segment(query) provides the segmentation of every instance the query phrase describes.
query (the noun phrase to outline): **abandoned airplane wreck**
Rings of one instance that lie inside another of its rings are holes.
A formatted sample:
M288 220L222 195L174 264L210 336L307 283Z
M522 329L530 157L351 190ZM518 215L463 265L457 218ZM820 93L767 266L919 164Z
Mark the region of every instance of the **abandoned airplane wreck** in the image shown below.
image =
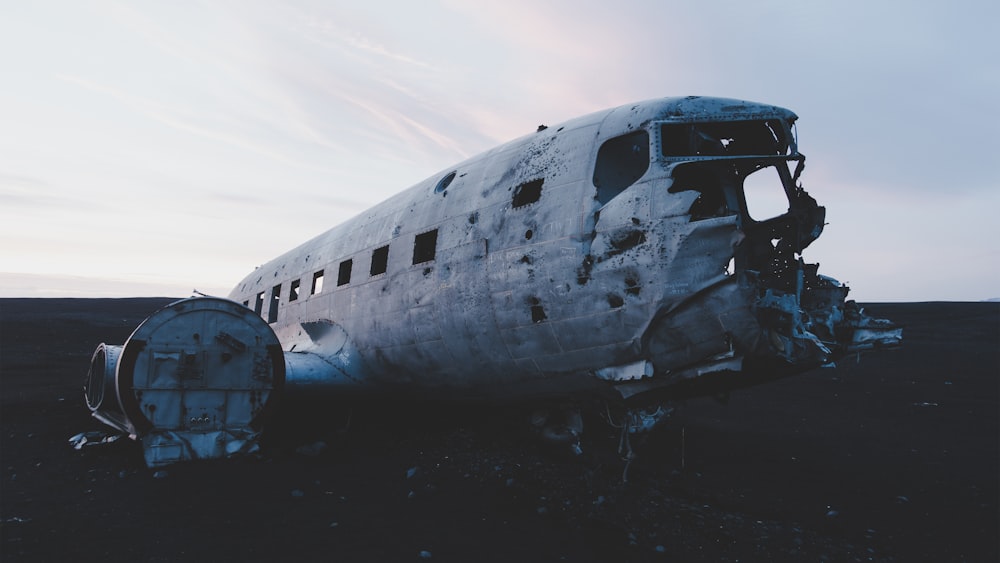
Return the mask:
M539 130L451 167L259 267L237 284L228 298L200 297L179 301L149 316L122 346L101 344L95 352L84 392L93 416L142 442L149 466L186 459L220 457L252 449L277 400L292 393L338 396L389 393L461 400L514 400L601 397L649 418L657 405L677 398L718 393L805 371L854 352L899 344L902 330L888 321L869 318L848 296L848 288L803 260L802 252L823 230L825 211L800 185L805 160L795 141L795 113L779 107L730 99L688 97L653 100L610 109Z

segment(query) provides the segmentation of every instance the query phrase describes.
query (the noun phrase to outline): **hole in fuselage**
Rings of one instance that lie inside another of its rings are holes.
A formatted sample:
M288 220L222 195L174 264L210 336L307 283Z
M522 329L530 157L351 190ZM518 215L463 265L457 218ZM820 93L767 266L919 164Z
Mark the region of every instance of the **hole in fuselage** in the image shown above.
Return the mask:
M535 305L531 307L532 323L539 323L547 319L547 316L542 306L540 305Z

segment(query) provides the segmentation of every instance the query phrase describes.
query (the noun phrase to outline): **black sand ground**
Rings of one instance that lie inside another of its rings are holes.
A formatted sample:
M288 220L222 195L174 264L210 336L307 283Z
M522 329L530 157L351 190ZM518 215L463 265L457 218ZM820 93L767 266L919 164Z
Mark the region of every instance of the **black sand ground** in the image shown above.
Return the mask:
M262 458L174 465L160 475L146 468L134 442L75 451L66 442L72 434L102 427L88 415L81 391L90 356L98 342L121 344L137 323L167 300L0 300L0 558L4 561L244 561L248 560L383 561L997 561L1000 464L1000 303L874 304L868 311L905 325L905 347L734 394L727 406L708 398L681 405L669 426L650 435L623 486L614 430L590 419L583 457L567 455L529 438L518 408L477 408L421 404L392 407L376 403L356 405L348 430L342 407L319 417L286 411ZM321 440L330 447L315 458L295 452L296 447Z

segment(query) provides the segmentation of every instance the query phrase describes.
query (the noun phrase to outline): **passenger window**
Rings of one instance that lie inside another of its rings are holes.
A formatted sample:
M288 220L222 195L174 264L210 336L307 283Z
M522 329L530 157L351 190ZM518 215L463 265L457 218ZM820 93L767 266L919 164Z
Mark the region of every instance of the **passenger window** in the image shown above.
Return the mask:
M259 292L256 294L254 310L256 315L261 315L263 308L264 296L264 292Z
M638 130L631 133L610 139L602 144L597 155L593 181L597 191L597 200L604 205L643 176L650 165L649 136L645 130Z
M413 259L413 264L417 264L427 262L434 260L436 251L436 244L438 229L433 230L425 233L419 234L415 237Z
M311 293L313 295L321 292L323 287L324 269L314 273L312 282Z
M290 285L289 302L295 301L298 299L299 295L300 280L293 280Z
M337 283L338 287L350 283L353 261L351 258L340 263Z
M370 275L373 276L385 273L387 269L388 251L390 246L386 245L378 248L373 251L370 271Z
M272 288L271 296L268 313L268 323L273 323L277 321L278 315L278 309L280 298L281 285L280 284Z

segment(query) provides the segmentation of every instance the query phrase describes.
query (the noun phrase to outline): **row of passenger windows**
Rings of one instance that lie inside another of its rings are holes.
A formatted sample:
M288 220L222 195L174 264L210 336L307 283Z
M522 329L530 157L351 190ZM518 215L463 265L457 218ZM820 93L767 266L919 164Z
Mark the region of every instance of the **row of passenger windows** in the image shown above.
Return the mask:
M649 138L646 130L640 130L608 140L602 144L597 156L593 181L597 189L597 198L602 204L607 202L641 177L649 167ZM412 264L418 264L435 260L438 229L415 235ZM517 209L539 201L544 183L544 177L517 185L512 194L512 208ZM373 250L368 274L372 277L386 273L388 264L389 244ZM277 321L282 287L280 283L271 289L267 318L270 324ZM353 258L340 262L337 277L337 287L348 285L351 281L353 270ZM324 269L313 274L309 295L321 293L323 289ZM453 170L439 181L434 192L443 193L457 175ZM301 279L290 282L288 302L299 300ZM254 309L256 314L262 315L265 296L265 291L256 294ZM249 301L244 301L243 306L249 306ZM530 229L525 236L530 239Z
M435 260L436 248L438 230L435 229L415 236L412 263L415 265ZM383 274L387 271L389 250L389 244L375 249L372 253L369 273L371 277ZM269 324L277 321L278 311L281 297L282 283L271 288L267 317ZM337 277L337 287L343 286L351 283L353 268L353 258L340 261ZM310 290L310 296L323 292L325 270L320 270L312 274ZM297 279L290 282L288 298L288 302L293 302L298 300L300 296L301 280ZM266 292L261 291L256 294L254 308L255 314L262 315ZM249 307L249 300L245 300L242 305Z
M435 260L438 229L415 235L412 262L415 265ZM519 185L514 190L512 198L512 208L520 208L540 200L544 179L536 179ZM387 272L389 249L389 244L372 250L369 273L370 278ZM277 321L282 285L278 284L271 289L267 317L269 324ZM353 259L347 259L340 262L337 277L337 287L344 286L351 282L353 270ZM325 273L323 269L313 274L309 295L314 295L322 292ZM297 279L290 282L288 302L293 302L299 300L301 281ZM254 308L255 314L262 315L266 292L262 291L256 294ZM455 176L455 172L451 172L439 182L439 191L443 191ZM249 307L249 299L242 304ZM526 237L530 238L530 229Z

